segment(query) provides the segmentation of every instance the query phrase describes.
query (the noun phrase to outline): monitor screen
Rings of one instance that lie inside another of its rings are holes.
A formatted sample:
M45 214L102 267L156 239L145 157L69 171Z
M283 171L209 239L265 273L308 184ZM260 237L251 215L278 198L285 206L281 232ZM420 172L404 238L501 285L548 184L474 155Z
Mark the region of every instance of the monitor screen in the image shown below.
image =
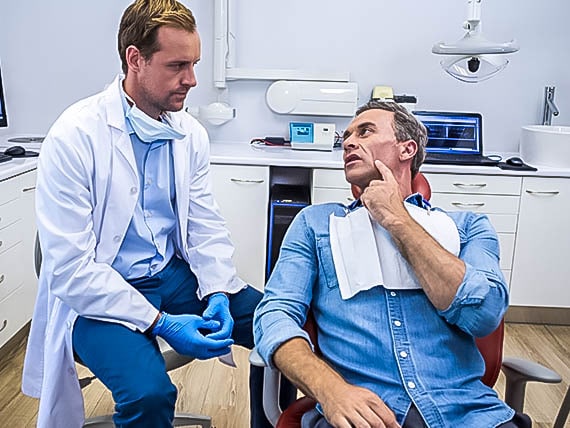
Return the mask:
M3 88L2 83L1 68L0 71L0 127L6 127L8 126L7 122L6 107Z
M415 111L414 115L423 123L427 130L428 138L426 149L427 152L438 153L465 153L482 154L482 119L480 113L461 113L433 112Z

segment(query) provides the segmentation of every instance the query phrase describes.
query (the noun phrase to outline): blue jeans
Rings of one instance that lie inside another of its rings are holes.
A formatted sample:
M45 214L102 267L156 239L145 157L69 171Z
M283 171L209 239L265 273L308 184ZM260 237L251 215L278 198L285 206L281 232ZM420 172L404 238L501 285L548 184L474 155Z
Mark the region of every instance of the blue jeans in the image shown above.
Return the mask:
M91 370L111 392L115 403L114 423L118 427L157 428L172 427L177 391L166 372L165 364L155 340L140 332L131 330L119 324L78 317L73 330L73 348L77 359ZM202 314L206 306L205 301L197 300L197 279L184 261L174 257L160 273L152 277L128 281L158 309L173 314ZM249 286L236 294L230 296L230 309L235 322L232 336L236 344L249 348L253 348L252 319L254 310L262 296L260 292ZM262 370L257 369L250 372L251 426L257 428L271 427L262 412Z

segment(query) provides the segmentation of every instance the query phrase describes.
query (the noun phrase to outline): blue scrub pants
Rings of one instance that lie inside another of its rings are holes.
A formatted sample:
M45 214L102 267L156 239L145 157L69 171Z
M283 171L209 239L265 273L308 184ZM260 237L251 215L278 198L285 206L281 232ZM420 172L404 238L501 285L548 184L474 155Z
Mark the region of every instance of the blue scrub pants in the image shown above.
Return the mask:
M73 347L76 358L90 370L111 391L115 404L114 424L118 427L157 428L172 427L177 391L165 369L165 363L155 340L140 332L131 330L119 324L78 317L73 328ZM171 314L202 314L206 307L206 302L197 299L197 279L184 261L174 257L160 273L152 277L128 281L158 309ZM236 344L252 349L253 345L252 324L253 312L263 294L249 286L230 297L230 308L234 322L233 338ZM271 427L262 412L262 395L263 369L250 367L251 426L257 428ZM284 395L287 402L294 400L294 390L289 384Z

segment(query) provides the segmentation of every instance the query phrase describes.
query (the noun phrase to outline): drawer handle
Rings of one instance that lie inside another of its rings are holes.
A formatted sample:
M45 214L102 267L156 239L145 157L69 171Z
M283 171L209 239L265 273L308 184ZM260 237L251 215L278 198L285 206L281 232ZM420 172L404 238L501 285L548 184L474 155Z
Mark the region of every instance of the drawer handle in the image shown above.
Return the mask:
M487 186L487 184L485 183L466 183L454 182L453 185L460 188L483 188Z
M0 328L0 332L1 332L7 327L8 321L9 320L4 319L1 327Z
M476 203L470 203L456 202L452 202L452 205L463 208L479 208L484 206L485 204L484 202Z
M246 183L259 184L264 183L265 180L263 179L245 179L231 178L230 180L235 183Z
M346 197L347 201L352 202L356 199L352 197L347 197L347 199Z
M3 241L0 241L0 247L2 247L3 243Z
M34 186L32 187L28 187L23 189L22 192L26 193L28 192L33 191L37 188Z
M3 283L5 279L5 275L3 274L1 274L0 277L0 284L1 284Z
M527 189L526 191L528 194L539 195L556 195L560 193L561 192L556 190L550 191L539 191L531 190Z

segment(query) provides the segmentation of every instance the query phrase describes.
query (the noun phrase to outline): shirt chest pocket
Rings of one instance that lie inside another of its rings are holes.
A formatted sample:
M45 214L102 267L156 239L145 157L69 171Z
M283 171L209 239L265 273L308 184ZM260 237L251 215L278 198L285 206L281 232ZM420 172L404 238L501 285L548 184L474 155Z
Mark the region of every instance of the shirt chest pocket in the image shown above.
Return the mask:
M330 240L328 236L317 237L317 244L318 270L319 286L325 286L330 289L338 288L339 286L333 261L332 253L330 244Z

